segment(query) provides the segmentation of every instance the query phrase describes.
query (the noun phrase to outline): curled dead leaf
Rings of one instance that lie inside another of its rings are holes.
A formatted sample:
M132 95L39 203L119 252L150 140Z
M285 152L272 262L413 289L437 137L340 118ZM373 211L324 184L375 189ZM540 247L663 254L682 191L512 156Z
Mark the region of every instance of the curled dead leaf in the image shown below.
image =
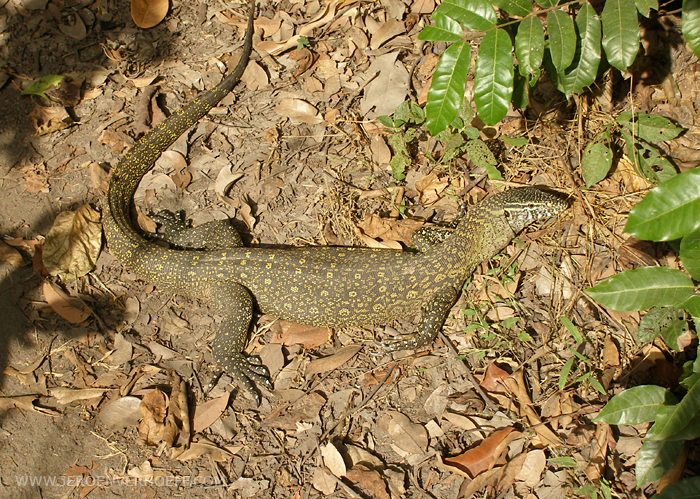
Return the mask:
M60 316L67 321L75 324L79 324L86 320L90 315L90 311L85 308L81 301L76 298L71 297L67 294L57 285L49 281L45 281L42 286L44 297L51 308Z
M11 264L16 267L22 267L26 265L21 255L18 251L7 244L1 241L0 242L0 260Z
M322 123L323 119L319 112L314 106L303 100L294 98L283 98L278 104L275 109L275 112L280 116L288 118L293 121L300 122L311 125Z
M93 270L102 245L102 229L99 213L86 204L74 211L64 211L57 216L51 229L46 237L43 252L43 263L51 275L58 276L65 280L70 280L84 275Z
M163 20L167 14L169 6L169 0L131 0L131 15L134 22L139 28L150 28L155 26Z

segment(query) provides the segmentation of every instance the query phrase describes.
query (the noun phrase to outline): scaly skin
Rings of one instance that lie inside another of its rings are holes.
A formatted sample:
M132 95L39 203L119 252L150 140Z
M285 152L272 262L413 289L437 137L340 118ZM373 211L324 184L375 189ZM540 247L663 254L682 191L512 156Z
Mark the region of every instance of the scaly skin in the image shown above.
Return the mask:
M517 232L534 221L560 212L568 206L559 198L532 188L516 189L494 195L468 210L450 235L441 234L440 242L428 243L420 253L350 247L244 248L235 232L229 225L216 222L192 229L166 212L159 217L167 229L166 237L181 249L165 249L144 238L132 223L129 211L137 185L163 151L222 99L237 83L250 55L254 4L251 0L251 10L243 53L236 69L215 88L202 94L147 134L117 164L111 178L105 207L104 228L110 250L124 265L142 278L171 291L193 297L206 297L224 318L212 348L218 369L234 375L260 400L253 381L271 387L267 372L258 359L244 355L254 302L265 313L303 324L331 327L379 324L422 312L422 321L416 334L385 344L389 350L425 347L431 343L441 328L465 281L480 262L491 258L508 244Z

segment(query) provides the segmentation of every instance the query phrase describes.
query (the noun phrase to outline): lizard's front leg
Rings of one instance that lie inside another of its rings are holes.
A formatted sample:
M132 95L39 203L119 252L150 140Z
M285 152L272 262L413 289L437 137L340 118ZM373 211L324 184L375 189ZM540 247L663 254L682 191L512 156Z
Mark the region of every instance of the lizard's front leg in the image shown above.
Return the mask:
M434 340L441 329L448 314L458 295L458 290L451 286L445 286L437 291L421 309L422 317L418 332L411 335L404 335L399 339L386 341L382 343L382 347L388 351L393 351L410 349L415 350L429 346Z
M213 356L217 366L217 370L214 381L224 372L234 376L253 396L260 405L260 395L255 387L255 383L260 384L271 390L273 388L269 378L269 373L258 357L248 356L244 353L253 310L253 301L250 292L243 286L237 283L229 281L215 281L208 288L211 303L224 318L218 333L212 345Z

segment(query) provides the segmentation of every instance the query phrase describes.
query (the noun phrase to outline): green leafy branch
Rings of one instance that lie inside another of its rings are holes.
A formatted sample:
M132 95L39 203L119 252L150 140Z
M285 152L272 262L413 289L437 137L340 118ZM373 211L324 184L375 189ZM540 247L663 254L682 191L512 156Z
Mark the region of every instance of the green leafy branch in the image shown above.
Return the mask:
M621 71L627 71L639 53L640 31L638 15L648 17L651 9L658 10L658 0L607 0L599 16L588 1L569 2L558 6L556 0L538 0L537 4L544 9L535 12L531 0L445 0L432 15L434 25L425 27L418 36L423 41L441 41L450 43L437 64L426 103L426 120L430 133L434 136L448 127L457 114L461 106L471 59L471 49L463 30L477 31L482 38L476 57L474 84L474 99L478 115L486 125L494 125L504 117L511 102L516 109L527 104L527 88L537 85L543 66L554 85L568 97L580 93L595 81L604 56L609 64ZM682 32L696 55L700 55L700 0L685 0L683 4ZM498 18L496 9L508 15ZM517 60L517 67L513 63L513 51ZM546 14L546 24L539 18ZM576 11L574 19L569 12Z

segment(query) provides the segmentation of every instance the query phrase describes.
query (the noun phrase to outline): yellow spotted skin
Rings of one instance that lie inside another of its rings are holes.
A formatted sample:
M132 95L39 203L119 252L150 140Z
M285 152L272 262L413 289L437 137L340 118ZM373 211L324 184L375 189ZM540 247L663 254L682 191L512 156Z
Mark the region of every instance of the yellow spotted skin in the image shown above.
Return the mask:
M235 86L250 54L253 0L243 57L238 68L213 90L202 94L145 136L115 167L108 190L104 221L105 231L110 250L124 265L142 278L174 292L208 299L224 319L212 349L218 369L234 375L260 400L252 381L270 386L266 370L257 359L244 354L254 303L262 312L303 324L332 327L380 324L421 312L422 318L418 333L387 344L389 350L423 347L431 343L443 324L465 281L480 262L489 259L506 246L516 233L533 221L561 212L567 205L561 199L533 188L516 189L494 195L465 212L450 235L442 234L437 242L427 242L425 248L417 253L352 247L246 248L230 226L216 222L192 229L167 213L159 219L167 225L166 238L180 249L165 249L148 240L133 227L129 210L137 184L162 152Z

